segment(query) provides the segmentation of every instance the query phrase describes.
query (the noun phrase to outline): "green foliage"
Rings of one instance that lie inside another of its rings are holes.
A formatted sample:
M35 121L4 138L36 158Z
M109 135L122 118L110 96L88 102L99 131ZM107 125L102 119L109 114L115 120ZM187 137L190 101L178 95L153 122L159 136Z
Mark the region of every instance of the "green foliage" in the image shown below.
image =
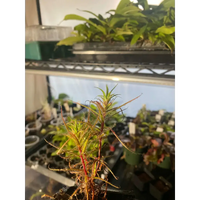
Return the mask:
M66 15L63 20L76 20L83 21L85 24L80 24L75 27L73 33L76 36L67 38L59 42L57 45L72 45L79 42L130 42L131 45L136 44L142 45L146 42L150 42L153 44L165 43L168 48L173 51L175 47L175 4L174 0L165 0L158 6L150 6L147 0L139 0L138 3L133 3L128 0L121 0L115 10L110 10L105 13L110 13L109 17L105 18L101 15L96 14L86 10L82 10L94 16L94 18L87 19L78 15L72 14ZM143 6L143 10L140 9L139 6Z
M59 104L62 105L66 102L69 104L67 105L72 105L73 103L73 101L69 99L69 96L68 95L64 93L60 93L57 99L53 98L53 103L57 104L61 103Z
M138 98L133 99L119 106L115 106L116 104L115 100L118 95L112 93L115 87L110 91L106 85L106 91L101 90L102 94L98 96L97 100L89 102L94 106L87 107L89 106L81 105L88 109L88 115L87 120L75 119L70 119L70 117L66 123L63 118L64 126L57 127L57 131L52 133L57 135L58 138L54 138L54 142L60 137L65 137L64 139L60 139L64 142L58 148L52 144L50 144L57 149L55 153L53 153L71 162L72 158L78 160L79 162L73 165L69 164L69 167L64 169L50 169L56 171L68 171L71 173L75 173L76 177L77 189L71 196L71 198L78 192L82 193L87 200L92 199L92 200L96 199L101 194L106 195L106 191L102 191L101 188L102 185L99 185L94 182L97 179L102 181L102 184L109 184L114 187L117 187L110 183L106 180L99 178L99 173L103 168L107 168L113 175L117 179L107 165L104 160L104 158L101 153L101 149L103 144L103 140L107 137L107 134L111 131L124 147L128 149L125 144L121 141L114 131L113 131L111 126L106 125L106 121L117 113L121 112L121 108L127 104ZM95 120L90 120L90 115L91 113L95 115ZM95 155L95 151L99 155Z

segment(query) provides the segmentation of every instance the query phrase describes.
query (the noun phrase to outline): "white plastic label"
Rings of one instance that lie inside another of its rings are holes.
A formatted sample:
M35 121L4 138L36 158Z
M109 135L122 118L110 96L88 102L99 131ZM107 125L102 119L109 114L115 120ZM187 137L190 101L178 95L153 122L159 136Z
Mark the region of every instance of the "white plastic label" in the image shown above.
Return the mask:
M168 125L174 126L175 124L174 120L169 120Z
M66 103L68 102L64 103L64 106L67 112L71 111L70 110L68 103Z
M56 120L57 117L57 112L56 108L53 108L52 111L53 115Z
M80 109L81 109L81 106L78 104L77 103L77 108ZM79 103L81 102L77 102Z
M155 118L158 123L161 119L161 115L160 114L156 114Z
M70 109L70 116L73 117L73 108L72 107L68 108Z
M157 127L156 132L163 132L163 128L159 127Z
M135 135L136 130L136 126L135 123L131 122L129 124L129 134L131 135Z
M37 119L35 123L37 129L39 126L39 119Z
M104 179L105 179L105 175L103 174L101 174L101 178Z
M163 116L164 114L164 110L159 110L159 115Z

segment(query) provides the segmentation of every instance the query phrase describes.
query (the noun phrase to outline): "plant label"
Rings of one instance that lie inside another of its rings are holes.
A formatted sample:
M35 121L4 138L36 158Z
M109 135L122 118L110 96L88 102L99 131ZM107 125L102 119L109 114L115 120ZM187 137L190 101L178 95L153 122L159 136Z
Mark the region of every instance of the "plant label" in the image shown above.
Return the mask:
M79 109L81 109L81 106L78 104L75 106ZM78 103L80 103L79 101Z
M159 127L157 127L156 132L163 132L163 128Z
M66 110L66 112L70 112L70 109L68 103L66 103L68 102L64 103L64 106Z
M37 119L35 123L37 129L39 126L39 119Z
M105 174L101 174L101 178L104 179L105 179Z
M68 108L70 109L70 116L73 117L73 108L72 107Z
M131 135L135 135L136 130L136 126L135 123L131 122L129 124L129 134Z
M161 115L160 114L156 114L155 118L158 123L161 119Z
M168 125L172 126L176 125L175 124L174 120L169 120Z
M53 115L56 120L57 117L57 112L56 108L53 108L52 111Z
M159 110L159 115L163 116L164 114L164 110Z

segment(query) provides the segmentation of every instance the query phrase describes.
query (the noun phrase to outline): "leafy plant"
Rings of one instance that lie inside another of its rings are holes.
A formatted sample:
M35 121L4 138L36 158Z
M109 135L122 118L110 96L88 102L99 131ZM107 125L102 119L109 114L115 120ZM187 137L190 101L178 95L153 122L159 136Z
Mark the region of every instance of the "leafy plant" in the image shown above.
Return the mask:
M121 140L124 141L124 142L128 148L135 152L138 148L143 148L147 146L148 145L150 145L150 141L151 137L142 135L136 135L132 136L129 136L129 138L126 138L125 140Z
M121 112L121 108L127 104L138 98L139 96L127 102L120 106L113 107L113 104L115 104L115 99L118 95L112 93L114 87L110 92L106 85L106 92L99 88L102 92L102 95L99 95L96 101L92 101L90 102L98 108L95 110L90 107L83 105L82 106L87 108L89 113L88 117L87 121L78 120L74 119L66 123L63 118L65 131L66 131L64 135L68 138L65 142L61 147L57 147L57 155L70 162L72 157L76 158L79 162L73 165L69 164L69 168L61 169L50 169L56 171L68 171L76 175L76 180L77 188L71 196L72 199L74 195L78 193L82 196L82 199L97 199L98 195L103 195L104 199L106 198L106 190L104 191L102 190L102 186L105 185L107 189L108 184L116 187L107 181L107 179L101 179L98 175L102 168L107 168L113 175L117 179L109 168L105 162L101 152L103 138L106 137L106 132L111 131L124 147L128 149L124 143L123 143L112 129L112 128L106 125L106 120L117 112ZM64 147L71 141L74 145L73 149L67 151L68 157L64 156L65 151ZM96 117L96 121L90 121L90 113L93 113ZM93 156L92 151L98 151L98 156ZM98 185L95 180L102 181ZM98 141L98 145L94 147L93 144L96 144ZM50 145L54 146L53 144ZM45 197L45 195L42 196Z
M148 128L146 130L150 133L154 133L156 130L157 126L154 124L149 123L145 122L142 122L142 125L146 126Z
M73 103L69 98L69 96L68 95L64 93L60 93L57 99L53 98L53 102L54 104L58 104L62 105L66 102L70 105L74 104Z
M73 14L69 14L65 16L63 20L76 20L83 21L85 24L80 24L74 27L73 36L60 41L56 45L72 45L76 43L83 42L111 42L109 43L118 42L130 42L131 45L137 44L142 45L149 44L160 44L162 41L172 52L175 47L175 4L174 0L165 0L158 6L150 6L147 0L139 0L138 3L133 3L128 0L121 0L115 10L110 10L105 13L110 14L110 17L105 18L101 15L96 15L90 11L84 10L82 11L89 13L95 17L87 19L78 15ZM140 8L141 5L143 9Z
M48 102L47 101L46 99L45 103L41 103L43 104L43 107L41 111L42 115L42 118L45 120L51 119L52 115L52 111L50 106Z
M138 3L132 3L136 6L142 6L143 8L142 15L143 13L146 17L146 22L142 23L139 24L138 28L140 27L139 31L137 35L132 38L131 44L137 43L138 39L139 39L141 43L148 42L148 41L154 44L155 43L160 44L158 43L164 42L170 50L174 50L175 46L175 40L174 42L175 36L175 1L173 0L165 0L160 3L160 5L156 6L152 6L148 5L148 1L146 0L139 0Z
M151 162L159 164L162 162L167 155L169 157L172 150L172 145L173 144L169 143L169 136L165 133L160 133L160 137L163 136L164 136L164 141L162 142L161 138L157 138L151 139L151 148L149 148L147 152L144 156L144 162L148 165L150 161Z

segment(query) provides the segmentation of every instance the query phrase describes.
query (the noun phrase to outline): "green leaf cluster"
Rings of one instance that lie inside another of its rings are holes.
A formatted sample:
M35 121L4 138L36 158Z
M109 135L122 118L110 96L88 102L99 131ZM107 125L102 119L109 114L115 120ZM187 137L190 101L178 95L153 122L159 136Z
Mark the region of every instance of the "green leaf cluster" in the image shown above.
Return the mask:
M116 42L130 42L130 46L136 44L141 46L147 43L153 44L157 44L164 43L172 52L175 48L175 0L165 0L161 2L159 6L153 6L149 5L147 0L139 0L138 3L133 3L129 0L121 0L118 5L116 9L110 10L106 12L110 16L106 18L99 14L99 15L92 12L86 10L82 10L82 12L86 12L94 16L88 19L75 14L69 14L65 16L63 20L77 20L85 22L74 27L74 32L73 30L74 37L69 37L57 43L57 45L72 45L76 43L83 42L107 42L111 43Z

